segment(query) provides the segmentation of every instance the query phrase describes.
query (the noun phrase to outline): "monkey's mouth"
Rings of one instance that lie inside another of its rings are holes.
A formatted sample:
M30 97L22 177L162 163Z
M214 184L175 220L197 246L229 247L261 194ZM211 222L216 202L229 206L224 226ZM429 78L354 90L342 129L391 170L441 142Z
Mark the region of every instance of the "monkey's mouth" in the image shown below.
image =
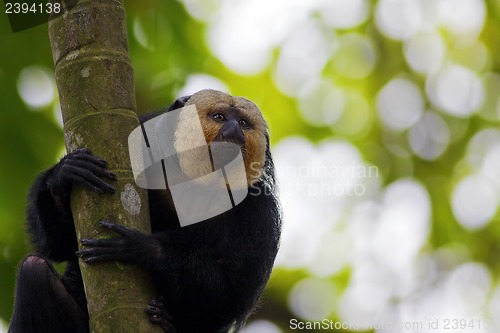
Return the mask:
M244 144L241 144L234 142L226 140L213 140L209 145L210 150L213 151L226 152L229 154L235 154L241 151L243 153L245 149Z
M210 144L219 144L223 143L224 144L228 144L228 148L231 145L237 146L241 148L239 149L243 149L244 147L244 143L242 143L228 139L223 139L216 137L216 138L212 140Z
M233 161L241 154L242 157L244 157L244 151L240 145L238 144L226 141L212 141L209 146L212 159L216 168L225 166Z

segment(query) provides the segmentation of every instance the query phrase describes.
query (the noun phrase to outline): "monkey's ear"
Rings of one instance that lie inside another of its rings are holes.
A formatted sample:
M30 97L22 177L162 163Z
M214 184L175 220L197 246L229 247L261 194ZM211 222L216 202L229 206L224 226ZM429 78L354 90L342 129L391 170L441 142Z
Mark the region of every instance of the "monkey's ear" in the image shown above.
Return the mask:
M167 110L167 112L170 111L178 109L184 107L188 100L190 99L192 95L188 95L190 96L184 96L179 98L175 100L175 102L171 104Z

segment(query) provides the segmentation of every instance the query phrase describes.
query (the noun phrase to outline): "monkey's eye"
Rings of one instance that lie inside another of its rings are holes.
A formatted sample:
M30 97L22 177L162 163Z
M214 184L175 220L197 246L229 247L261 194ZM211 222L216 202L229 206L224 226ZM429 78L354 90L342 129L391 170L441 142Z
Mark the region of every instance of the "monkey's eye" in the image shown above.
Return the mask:
M238 122L241 127L245 128L249 128L250 126L250 125L247 120L243 119L240 119Z
M226 119L224 115L220 113L216 113L216 114L211 115L211 118L217 121L221 121L220 122L227 120Z

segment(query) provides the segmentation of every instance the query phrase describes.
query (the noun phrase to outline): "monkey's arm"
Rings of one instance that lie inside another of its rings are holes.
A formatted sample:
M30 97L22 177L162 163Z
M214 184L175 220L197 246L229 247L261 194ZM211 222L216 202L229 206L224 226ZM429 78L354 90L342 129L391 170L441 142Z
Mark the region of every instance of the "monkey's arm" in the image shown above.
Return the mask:
M166 296L171 304L185 303L194 301L193 297L187 295L187 289L178 286L189 285L192 290L197 290L197 299L206 301L205 305L214 309L218 308L220 312L224 312L223 307L229 305L225 298L229 293L222 291L221 286L227 286L236 281L231 272L236 270L225 268L231 266L230 259L225 265L220 265L214 250L203 244L197 238L178 230L173 230L148 235L122 225L109 222L99 221L101 227L111 230L122 237L107 239L80 239L83 247L77 254L86 263L91 264L106 261L117 261L127 264L135 265L148 271L152 277L160 295Z
M172 267L168 267L170 262L172 266L183 257L188 256L196 257L202 255L202 251L198 251L191 241L184 235L175 230L149 235L128 227L118 224L106 221L100 221L99 225L103 228L113 231L121 237L105 239L93 239L87 238L79 240L85 248L77 252L78 256L82 258L84 262L89 264L106 261L119 261L126 264L136 265L156 273L169 275L168 273Z
M85 247L76 253L86 263L90 264L106 261L119 261L126 264L136 265L149 271L153 277L158 279L163 286L182 285L188 283L191 287L216 299L221 295L221 286L230 284L237 281L240 277L247 279L253 274L249 272L245 277L241 276L241 267L250 266L243 258L249 257L248 253L242 249L237 250L221 245L223 255L207 245L202 244L195 236L175 230L148 235L122 225L105 221L99 221L100 226L116 233L122 237L106 239L80 239L81 244Z
M38 176L29 191L27 215L27 228L36 251L40 254L55 261L65 261L71 259L77 249L77 244L70 204L70 193L73 183L82 184L94 191L100 193L114 193L114 188L97 177L102 176L112 180L116 179L115 175L106 170L106 162L91 155L89 149L79 149L67 155L58 163Z

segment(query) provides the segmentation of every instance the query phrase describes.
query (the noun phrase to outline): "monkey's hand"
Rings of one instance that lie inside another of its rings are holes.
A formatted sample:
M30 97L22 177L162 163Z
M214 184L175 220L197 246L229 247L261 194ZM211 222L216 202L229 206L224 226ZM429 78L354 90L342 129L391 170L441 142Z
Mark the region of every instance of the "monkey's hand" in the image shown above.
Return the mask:
M159 300L154 299L149 302L147 309L146 307L146 312L149 316L150 321L155 324L161 327L165 332L172 333L176 333L176 329L172 323L172 318L167 311L164 306Z
M102 194L106 192L114 194L114 188L98 177L103 177L116 182L117 177L107 169L107 162L92 155L90 150L85 148L80 148L68 154L57 163L52 169L46 182L48 188L53 196L57 197L61 197L69 195L72 186L74 183L83 185L98 193Z
M123 226L118 224L100 220L99 225L104 228L108 229L120 235L122 237L107 239L90 239L86 238L80 240L81 244L85 247L76 253L84 262L89 264L98 262L111 261L119 261L126 264L131 264L146 268L152 268L150 267L161 253L161 248L156 239L148 235L142 233L134 229Z

